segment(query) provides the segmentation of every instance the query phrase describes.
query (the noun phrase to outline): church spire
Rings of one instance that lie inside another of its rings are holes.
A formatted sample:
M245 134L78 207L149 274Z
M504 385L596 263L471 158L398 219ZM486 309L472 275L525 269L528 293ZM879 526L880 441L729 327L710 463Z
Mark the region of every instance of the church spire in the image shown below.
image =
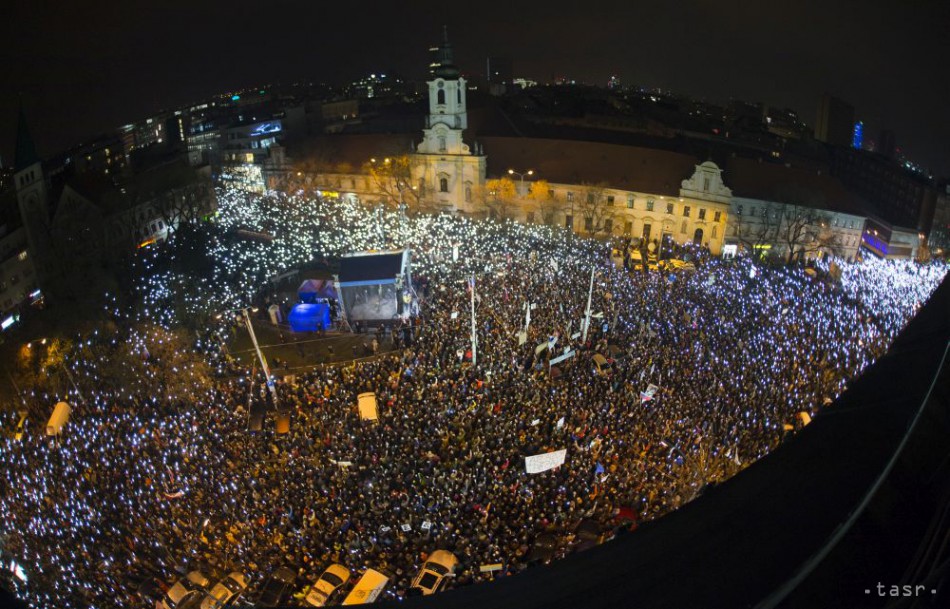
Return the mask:
M14 162L14 169L18 172L32 165L40 160L36 151L34 142L30 133L21 101L19 111Z
M446 79L458 79L460 72L454 64L452 47L449 41L447 25L443 25L443 41L439 48L438 61L439 65L435 71L435 76Z

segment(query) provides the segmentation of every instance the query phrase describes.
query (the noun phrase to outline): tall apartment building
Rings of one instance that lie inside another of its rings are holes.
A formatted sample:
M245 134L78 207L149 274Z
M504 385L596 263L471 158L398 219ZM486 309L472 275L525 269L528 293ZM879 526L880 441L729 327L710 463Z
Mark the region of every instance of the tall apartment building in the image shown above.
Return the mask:
M855 115L853 106L825 92L819 102L815 126L815 139L834 146L847 147L851 145L852 141Z

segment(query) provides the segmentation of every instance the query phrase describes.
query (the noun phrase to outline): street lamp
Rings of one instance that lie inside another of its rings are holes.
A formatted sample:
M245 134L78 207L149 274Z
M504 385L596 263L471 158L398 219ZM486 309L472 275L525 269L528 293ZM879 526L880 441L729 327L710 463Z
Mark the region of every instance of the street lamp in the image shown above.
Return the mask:
M524 180L525 176L532 176L534 172L532 169L530 169L524 173L518 172L512 169L508 169L508 175L516 175L520 177L521 185L522 196L525 196L526 192L524 186Z

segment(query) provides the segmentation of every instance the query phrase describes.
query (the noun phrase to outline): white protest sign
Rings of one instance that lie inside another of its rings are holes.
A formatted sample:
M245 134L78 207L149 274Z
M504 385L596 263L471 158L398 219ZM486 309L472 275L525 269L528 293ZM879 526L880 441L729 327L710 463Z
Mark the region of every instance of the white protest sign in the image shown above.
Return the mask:
M570 358L574 357L575 353L573 350L569 352L564 354L549 361L549 366L553 366L557 364Z
M535 350L535 355L539 354L543 351L548 348L549 345L547 341L542 343L538 344Z
M527 339L527 333L523 331L518 333L518 345L520 346L526 343Z
M450 318L454 320L454 319L458 318L459 313L457 312L459 311L453 311L451 314Z
M531 474L540 473L557 467L561 465L565 462L566 454L566 449L562 449L557 451L536 455L525 457L525 463L526 473Z
M366 420L378 420L377 400L374 392L366 392L358 395L358 406L361 419Z

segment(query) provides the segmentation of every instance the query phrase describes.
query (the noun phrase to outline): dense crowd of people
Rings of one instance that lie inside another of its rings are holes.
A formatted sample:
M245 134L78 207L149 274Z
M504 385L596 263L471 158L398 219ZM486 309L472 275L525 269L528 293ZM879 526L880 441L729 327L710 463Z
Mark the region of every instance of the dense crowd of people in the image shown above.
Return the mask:
M815 277L798 268L766 268L744 260L724 261L694 251L695 272L628 271L612 262L609 245L565 238L558 228L372 212L353 202L220 191L218 225L208 255L214 261L205 277L182 277L158 263L162 250L143 266L138 314L174 326L185 308L196 315L246 304L271 276L310 260L370 249L411 247L420 315L395 352L352 364L316 366L277 383L276 400L262 381L215 349L219 321L198 332L196 347L213 372L190 392L144 394L134 388L104 388L97 381L97 361L82 360L71 395L53 396L36 387L29 402L35 421L44 422L57 398L75 404L73 416L58 438L45 437L38 423L20 440L0 440L0 549L23 567L25 579L4 575L35 607L132 606L134 576L148 573L170 581L208 561L250 575L250 597L267 575L288 564L308 583L335 561L356 573L368 566L392 575L386 595L402 598L429 552L448 549L459 558L454 587L521 571L540 532L555 532L561 540L557 554L570 550L570 532L585 517L610 532L620 519L647 521L670 512L762 457L834 399L885 350L944 277L945 265L874 261L846 264L837 282L820 266ZM292 413L290 433L247 432L248 411L262 404ZM538 474L526 474L525 456L567 449L564 465ZM380 420L362 420L357 409L357 394L375 392ZM219 237L239 227L271 232L272 240L230 240ZM472 364L472 290L478 359ZM596 353L614 362L610 369L594 365ZM480 566L498 563L503 570L482 574ZM88 341L106 343L115 337L97 336ZM551 358L571 356L552 367Z

